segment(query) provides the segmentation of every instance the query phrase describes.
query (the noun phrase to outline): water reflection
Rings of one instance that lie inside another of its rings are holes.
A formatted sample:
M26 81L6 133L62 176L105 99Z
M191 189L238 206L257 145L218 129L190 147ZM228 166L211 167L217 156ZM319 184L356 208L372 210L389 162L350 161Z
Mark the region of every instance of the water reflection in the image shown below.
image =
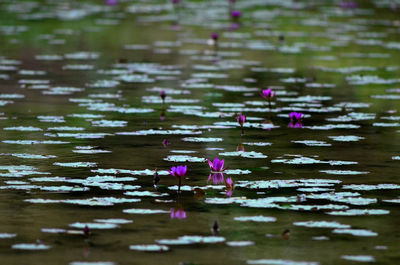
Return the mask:
M225 184L226 188L226 195L230 197L231 196L232 196L234 188L234 183L231 177L227 177L229 178L226 178Z
M186 219L187 215L183 207L182 200L180 195L178 195L177 200L176 207L170 209L170 219Z
M162 144L164 147L167 147L170 143L168 139L163 139Z
M187 215L183 208L171 208L170 211L170 218L173 219L186 219Z
M215 173L210 173L210 174L207 181L208 182L212 181L212 183L216 185L221 184L225 182L224 175L223 173L219 172Z
M289 125L288 123L288 128L302 128L303 126L302 122L301 121L293 122L295 121L290 121Z
M245 152L245 148L242 142L241 143L240 142L236 148L236 151L239 152L239 151L244 152Z
M165 121L166 117L166 108L163 107L161 110L160 115L160 121Z

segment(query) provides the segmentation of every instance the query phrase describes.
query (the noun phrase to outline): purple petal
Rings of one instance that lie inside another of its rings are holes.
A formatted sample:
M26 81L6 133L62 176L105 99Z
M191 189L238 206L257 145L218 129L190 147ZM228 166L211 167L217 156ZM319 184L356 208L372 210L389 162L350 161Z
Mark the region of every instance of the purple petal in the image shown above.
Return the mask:
M223 159L219 162L221 163L219 171L220 169L220 172L223 168L224 164L224 159Z
M187 172L187 166L186 165L182 167L182 173L184 176Z
M213 162L211 162L208 158L207 160L209 165L212 170L213 168Z

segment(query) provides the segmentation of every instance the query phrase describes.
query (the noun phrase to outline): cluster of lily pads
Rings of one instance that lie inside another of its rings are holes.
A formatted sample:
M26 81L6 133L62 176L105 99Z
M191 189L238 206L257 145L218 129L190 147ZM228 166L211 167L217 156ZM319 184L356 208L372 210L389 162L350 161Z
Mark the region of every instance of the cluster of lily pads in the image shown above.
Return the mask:
M210 175L208 180L213 179L213 184L225 183L227 191L227 195L231 197L234 186L232 178L227 178L224 182L224 175L221 173L227 168L224 168L224 159L221 160L216 156L213 161L207 160L210 168L212 172ZM178 181L178 192L182 191L181 190L182 180L187 172L187 165L181 165L177 166L173 166L168 172L173 176L177 177ZM288 128L301 128L302 126L301 121L304 115L303 113L299 112L291 112L289 114L290 122ZM275 95L276 92L269 88L261 91L261 96L268 100L271 109L271 100ZM244 136L244 124L246 121L246 116L242 114L238 114L236 119L241 128L241 135ZM161 97L164 105L166 93L163 89L160 93L160 97ZM212 33L211 38L216 41L218 38L218 33ZM169 143L167 139L164 139L162 143L166 147ZM292 122L296 122L295 126Z

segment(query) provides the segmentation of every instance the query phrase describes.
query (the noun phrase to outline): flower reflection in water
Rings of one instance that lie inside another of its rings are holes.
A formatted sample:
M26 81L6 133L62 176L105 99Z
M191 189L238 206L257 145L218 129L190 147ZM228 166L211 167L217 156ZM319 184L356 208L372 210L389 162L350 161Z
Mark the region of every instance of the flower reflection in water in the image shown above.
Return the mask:
M237 146L236 151L239 152L240 151L241 152L245 152L245 148L243 144L244 143L241 143Z
M186 219L187 215L183 208L179 208L175 209L176 208L171 208L170 211L170 218L173 219Z
M161 111L160 116L160 121L165 121L166 117L166 113L164 107Z
M162 144L164 147L167 147L170 143L168 139L163 139Z
M186 219L187 215L182 205L181 201L181 197L179 194L177 198L177 203L175 208L171 208L170 211L170 219Z
M212 181L212 183L218 185L216 184L220 184L224 183L224 177L223 173L210 173L209 177L207 181L208 182Z
M236 30L240 28L240 24L235 22L231 24L229 28L229 30Z
M221 184L225 184L226 191L226 195L230 197L231 196L232 196L234 188L234 183L231 177L229 177L225 179L224 174L221 172L217 172L215 173L211 173L207 181L208 182L212 181L212 183L216 185Z
M231 196L232 196L234 188L234 183L231 177L227 177L229 178L226 178L225 182L226 190L226 195L230 197Z
M299 121L295 123L292 121L288 124L288 128L302 128L303 126L303 124Z

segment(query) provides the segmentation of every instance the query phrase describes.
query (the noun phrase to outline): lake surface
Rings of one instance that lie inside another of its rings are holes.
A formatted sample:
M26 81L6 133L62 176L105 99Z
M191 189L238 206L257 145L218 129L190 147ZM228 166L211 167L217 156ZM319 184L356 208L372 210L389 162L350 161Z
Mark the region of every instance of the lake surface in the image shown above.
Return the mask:
M393 1L275 1L271 0L205 1L93 1L22 1L2 0L0 4L0 219L0 264L58 264L81 265L150 264L351 264L356 263L399 264L400 216L400 112L400 3ZM178 179L168 172L173 166L188 166L178 194ZM212 173L206 159L224 159L226 170L221 173ZM269 87L275 94L271 100L264 99L260 94ZM237 114L246 115L242 130L237 121ZM289 119L291 112L302 112L302 119Z

